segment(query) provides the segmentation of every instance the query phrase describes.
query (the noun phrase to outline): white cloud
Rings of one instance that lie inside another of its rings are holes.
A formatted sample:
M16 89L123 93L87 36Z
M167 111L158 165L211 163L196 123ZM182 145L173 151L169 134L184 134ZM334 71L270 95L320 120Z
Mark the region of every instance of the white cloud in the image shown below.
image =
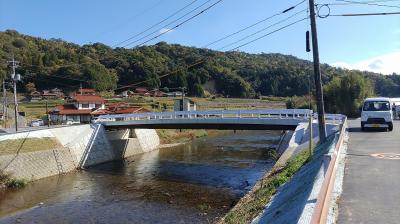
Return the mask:
M160 35L162 33L167 33L174 32L174 29L164 28L160 29L159 31Z
M400 74L400 50L399 52L395 52L371 58L361 61L354 63L338 62L331 64L336 67L340 67L350 69L355 69L364 71L368 71L385 74L391 74L394 72Z

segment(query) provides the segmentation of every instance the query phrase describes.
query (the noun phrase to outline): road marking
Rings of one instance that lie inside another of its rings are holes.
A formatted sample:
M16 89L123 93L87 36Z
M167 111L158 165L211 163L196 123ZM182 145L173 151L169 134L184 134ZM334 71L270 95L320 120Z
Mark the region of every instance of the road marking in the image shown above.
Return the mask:
M381 159L397 160L400 160L400 154L392 153L374 153L376 154L371 154L370 156Z

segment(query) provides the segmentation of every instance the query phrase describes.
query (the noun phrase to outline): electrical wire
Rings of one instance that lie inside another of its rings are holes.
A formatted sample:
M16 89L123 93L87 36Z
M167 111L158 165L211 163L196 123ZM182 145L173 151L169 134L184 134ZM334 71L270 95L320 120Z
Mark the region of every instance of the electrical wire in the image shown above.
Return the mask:
M207 1L200 5L188 12L176 19L170 22L163 27L167 27L171 25L194 12L208 3L213 0L207 0ZM138 42L160 31L156 30L140 38L126 44L121 47L126 47L130 45ZM170 32L172 30L166 29L166 32Z
M383 7L396 8L400 8L400 6L391 5L381 4L372 3L366 2L353 1L347 0L335 0L341 2L348 3L348 5L355 4L363 5L376 6ZM331 5L335 4L336 3L332 3Z
M330 15L328 16L340 17L338 16L348 17L365 16L378 16L395 15L400 15L400 12L379 12L375 13L357 13L341 14L337 14Z
M125 40L111 46L111 47L115 47L122 44L127 42L143 34L166 21L171 18L173 17L184 10L189 7L197 1L199 0L194 0L192 1L183 7L174 12L165 18L158 22L150 26L144 30L132 36Z
M261 36L245 43L236 47L229 51L233 51L238 49L242 47L247 45L264 38L277 32L287 28L294 25L307 19L308 17L301 19L284 26L277 29Z
M166 29L166 31L162 32L158 35L154 36L154 37L135 46L136 47L143 45L171 31L176 29L182 25L186 23L200 15L207 11L219 3L223 1L224 0L218 0L218 1L209 6L198 13L194 15L180 23L169 29Z
M95 36L97 37L102 36L122 27L123 24L128 21L132 21L133 19L137 18L150 11L162 4L162 3L166 1L163 0L159 0L147 8L132 16L131 16L123 21L119 22L119 23L114 25L113 27L106 31L100 32L96 35ZM89 44L92 43L88 40L87 40L82 43L85 43Z
M306 11L306 9L304 9L288 17L270 25L264 28L246 36L238 40L226 45L221 48L217 49L220 50L222 50L226 48L242 41L246 39L271 28L275 26L285 22L298 15Z
M264 38L275 33L292 26L298 23L307 19L308 17L301 19L281 27L261 36L245 43L230 50L228 51L234 51L242 47L247 45ZM216 54L212 56L208 56L194 63L166 74L159 76L159 79L163 78L176 73L180 71L186 70L192 67L196 66L205 62L222 54L223 53L217 52ZM148 81L149 80L145 80L132 84L122 86L114 90L119 90L139 85Z
M237 31L227 35L221 38L211 42L203 46L202 48L206 48L231 37L242 32L255 26L262 23L267 21L273 18L288 12L289 11L295 8L299 5L305 2L305 0L304 0L293 6L288 8L280 12L265 18L259 21L241 29Z

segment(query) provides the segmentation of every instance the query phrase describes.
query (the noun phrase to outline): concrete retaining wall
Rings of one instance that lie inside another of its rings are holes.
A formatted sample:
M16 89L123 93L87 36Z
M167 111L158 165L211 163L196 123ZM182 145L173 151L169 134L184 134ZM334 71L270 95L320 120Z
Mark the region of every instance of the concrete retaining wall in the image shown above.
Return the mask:
M24 153L13 155L0 156L0 168L6 172L12 174L14 177L29 180L34 180L62 173L69 172L77 168L83 168L92 166L109 161L117 160L134 155L154 150L158 147L160 142L156 131L151 129L140 129L112 131L106 131L103 126L99 125L88 124L84 125L56 128L0 136L0 140L29 138L52 137L57 139L64 148L58 149L52 149L29 153Z
M50 176L69 172L76 169L76 164L74 159L69 149L60 148L60 149L48 150L44 151L25 153L17 155L8 155L0 157L0 169L16 178L30 181Z

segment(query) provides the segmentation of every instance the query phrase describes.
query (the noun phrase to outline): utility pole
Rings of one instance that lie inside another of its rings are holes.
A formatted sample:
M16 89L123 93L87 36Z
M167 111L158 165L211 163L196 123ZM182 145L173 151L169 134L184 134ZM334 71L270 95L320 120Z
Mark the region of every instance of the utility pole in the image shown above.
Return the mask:
M47 126L50 127L50 116L48 110L48 101L46 98L46 110L47 122Z
M4 76L3 83L3 116L4 124L4 128L7 128L7 119L8 115L7 112L8 114L7 105L7 95L5 82L5 78Z
M317 36L316 17L314 0L309 0L309 4L311 27L312 45L313 51L314 73L315 84L316 88L317 110L318 114L319 132L320 142L325 142L326 140L325 113L324 111L323 92L321 80L320 62L319 58L318 41Z
M182 111L184 111L184 101L185 87L181 87L182 95L181 112Z
M13 57L12 61L8 61L10 64L11 62L12 70L11 78L13 82L14 100L14 109L15 125L15 129L17 133L18 131L18 107L17 96L17 92L16 85L17 81L20 81L20 75L15 73L17 72L15 70L18 66L18 61L15 61L14 56Z

